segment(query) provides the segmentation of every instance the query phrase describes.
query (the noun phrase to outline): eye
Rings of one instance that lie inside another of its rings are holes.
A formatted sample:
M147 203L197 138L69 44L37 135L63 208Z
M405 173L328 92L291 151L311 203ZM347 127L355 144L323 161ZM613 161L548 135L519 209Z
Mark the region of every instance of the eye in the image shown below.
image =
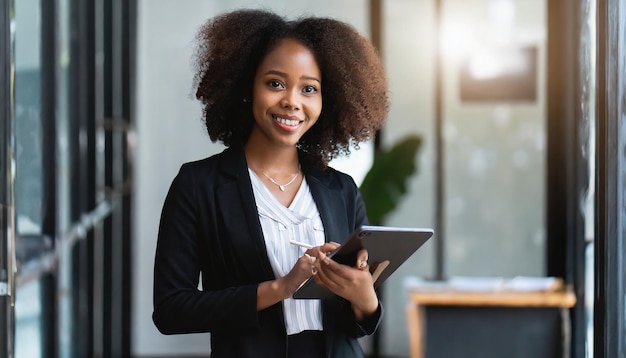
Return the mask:
M305 86L302 91L306 94L314 94L318 92L318 90L315 86L309 85L307 86Z
M279 81L275 80L271 80L269 81L268 82L268 86L272 88L279 89L284 88L283 84Z

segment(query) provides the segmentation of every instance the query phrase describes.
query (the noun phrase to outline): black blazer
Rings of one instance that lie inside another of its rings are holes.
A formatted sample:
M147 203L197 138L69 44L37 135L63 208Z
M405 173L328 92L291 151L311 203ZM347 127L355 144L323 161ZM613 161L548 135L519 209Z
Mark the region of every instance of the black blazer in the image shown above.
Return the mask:
M172 183L164 203L159 230L154 273L154 303L153 322L163 334L211 332L212 357L281 357L286 355L287 338L281 302L259 312L256 308L257 285L261 282L275 279L266 251L244 153L242 146L232 146L223 152L203 160L184 164ZM327 241L343 242L354 229L367 222L363 201L352 178L331 168L324 171L303 165L302 169L321 216ZM349 302L340 297L322 301L323 323L328 357L362 357L363 353L356 339L375 331L382 317L381 304L377 313L360 324L356 322ZM202 290L197 289L201 278Z

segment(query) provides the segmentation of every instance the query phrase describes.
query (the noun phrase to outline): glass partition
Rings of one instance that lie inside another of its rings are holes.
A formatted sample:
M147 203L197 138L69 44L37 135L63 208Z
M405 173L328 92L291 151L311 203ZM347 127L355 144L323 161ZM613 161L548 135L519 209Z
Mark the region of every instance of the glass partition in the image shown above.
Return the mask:
M15 133L15 161L16 169L15 192L17 273L18 277L15 304L15 353L17 357L42 357L42 327L41 286L38 277L30 278L31 274L37 275L41 263L40 258L52 248L50 240L42 235L43 196L42 175L42 154L41 90L42 80L41 51L42 38L41 23L41 5L39 0L20 0L15 3Z
M545 276L546 256L546 90L546 49L547 17L545 0L435 0L421 2L403 1L386 1L384 11L385 35L383 52L393 95L389 122L384 132L384 144L393 143L410 132L422 135L424 144L420 153L419 171L410 186L411 191L388 223L397 226L436 226L441 219L441 228L435 227L435 237L386 282L384 299L386 313L382 330L384 355L405 356L409 350L406 332L406 297L398 293L415 277L427 279L464 276L483 277ZM442 73L438 84L437 66ZM435 197L439 186L442 198ZM437 174L436 165L444 167Z
M16 229L18 235L40 235L42 231L42 130L41 121L41 11L40 0L20 0L15 3L15 81L15 123L16 145L16 181L15 185ZM24 256L21 261L27 260Z
M468 1L448 0L443 2L440 39L442 48L443 94L442 132L445 169L444 174L445 270L446 276L545 276L545 230L546 100L545 89L546 37L547 25L545 0L480 0Z
M596 94L596 16L596 0L584 0L582 8L586 10L582 15L581 62L581 73L583 73L583 95L581 99L583 111L582 115L583 121L588 123L589 132L586 139L582 144L588 148L588 169L589 181L586 189L587 193L583 206L585 222L585 286L584 290L586 322L585 333L586 340L585 345L585 357L593 358L594 346L593 318L594 300L594 267L595 263L594 256L595 201L596 145L596 120L595 116L596 110L595 98Z
M12 358L14 353L14 341L13 337L14 317L14 225L13 221L14 205L13 197L14 189L14 170L13 166L14 158L13 145L14 141L13 122L13 99L14 77L13 54L14 34L14 17L13 0L0 0L0 355Z

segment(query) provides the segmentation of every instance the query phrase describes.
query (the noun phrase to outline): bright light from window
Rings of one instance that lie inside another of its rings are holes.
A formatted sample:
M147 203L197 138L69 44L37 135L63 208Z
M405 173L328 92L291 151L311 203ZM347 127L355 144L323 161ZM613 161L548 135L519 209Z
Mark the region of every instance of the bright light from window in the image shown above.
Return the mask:
M442 55L447 59L459 60L465 58L472 50L475 45L475 37L471 28L471 27L461 23L454 23L450 22L444 24L441 36L441 45Z
M477 51L472 54L469 60L469 74L476 79L494 79L506 74L522 74L528 71L528 65L524 53L518 50L494 50L484 49L481 51Z

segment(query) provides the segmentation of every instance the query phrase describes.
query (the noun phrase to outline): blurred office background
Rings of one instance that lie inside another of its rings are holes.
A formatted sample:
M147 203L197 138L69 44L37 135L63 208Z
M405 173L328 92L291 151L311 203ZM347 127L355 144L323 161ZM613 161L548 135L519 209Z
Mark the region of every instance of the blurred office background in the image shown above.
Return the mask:
M329 16L350 23L378 47L388 74L392 106L388 123L375 142L368 143L350 157L330 164L351 174L359 184L371 166L375 149L388 148L410 134L423 139L415 163L418 167L399 206L384 222L390 226L433 227L437 234L389 279L381 293L386 314L379 334L362 341L369 357L409 357L406 284L415 280L444 280L455 277L508 278L519 277L560 277L576 295L576 304L568 311L569 357L619 357L626 353L623 276L626 238L624 179L626 136L624 113L625 53L626 2L622 0L221 0L0 0L3 15L0 21L2 154L0 264L0 357L209 357L209 334L162 336L152 324L152 269L160 211L166 193L181 164L220 152L223 147L208 140L192 86L194 37L200 25L212 16L241 7L267 8L292 18L302 15Z

